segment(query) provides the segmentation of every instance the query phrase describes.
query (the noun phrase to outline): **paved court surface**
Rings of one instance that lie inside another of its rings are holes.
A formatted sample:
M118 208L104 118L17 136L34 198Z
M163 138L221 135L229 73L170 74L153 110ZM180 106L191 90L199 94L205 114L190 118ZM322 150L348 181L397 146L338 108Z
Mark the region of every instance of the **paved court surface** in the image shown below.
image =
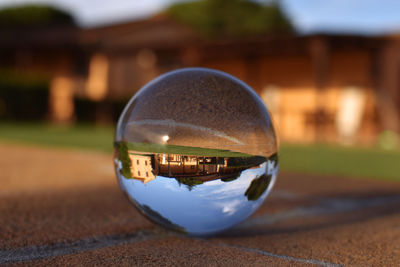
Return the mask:
M141 265L253 266L400 266L400 183L312 175L281 173L272 195L253 216L235 228L212 238L192 238L164 230L153 225L140 215L124 197L118 187L114 176L111 157L107 155L81 151L44 148L0 143L0 264L49 265Z

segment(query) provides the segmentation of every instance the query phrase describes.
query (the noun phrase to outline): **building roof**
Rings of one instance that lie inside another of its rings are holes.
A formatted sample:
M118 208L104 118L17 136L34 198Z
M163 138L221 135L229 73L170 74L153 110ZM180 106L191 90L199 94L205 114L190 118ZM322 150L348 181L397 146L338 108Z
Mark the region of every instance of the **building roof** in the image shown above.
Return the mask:
M55 49L60 48L81 46L80 45L79 35L81 30L74 26L56 26L52 27L30 28L16 28L0 29L0 47L5 48L32 47Z
M200 36L191 29L164 16L158 16L148 19L124 23L83 30L81 37L84 44L91 45L95 45L105 49L131 49L144 47L151 48L167 48L181 46L191 42L195 42L201 39Z
M329 34L299 35L288 33L268 33L263 35L239 37L209 38L199 33L187 26L177 22L165 16L157 16L148 19L82 30L81 39L84 44L97 47L109 51L122 51L146 48L165 50L170 49L176 49L184 47L203 47L209 54L212 58L212 53L216 53L220 56L224 54L227 48L236 50L241 54L250 54L271 53L271 54L304 52L304 49L308 49L308 40L315 38L323 38L336 47L357 48L363 47L372 48L376 47L385 37L374 37L351 35Z

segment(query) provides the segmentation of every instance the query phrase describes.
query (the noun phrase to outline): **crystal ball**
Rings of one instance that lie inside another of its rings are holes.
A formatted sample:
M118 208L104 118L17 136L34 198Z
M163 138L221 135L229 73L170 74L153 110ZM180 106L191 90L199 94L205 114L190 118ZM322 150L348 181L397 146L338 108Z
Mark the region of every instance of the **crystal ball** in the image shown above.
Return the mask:
M161 75L147 84L134 95L125 108L120 117L117 126L114 145L114 161L117 178L121 189L135 207L152 221L170 229L196 236L211 235L233 226L250 216L263 202L271 190L278 174L278 148L275 132L270 116L264 103L250 87L238 79L224 72L203 68L184 68Z

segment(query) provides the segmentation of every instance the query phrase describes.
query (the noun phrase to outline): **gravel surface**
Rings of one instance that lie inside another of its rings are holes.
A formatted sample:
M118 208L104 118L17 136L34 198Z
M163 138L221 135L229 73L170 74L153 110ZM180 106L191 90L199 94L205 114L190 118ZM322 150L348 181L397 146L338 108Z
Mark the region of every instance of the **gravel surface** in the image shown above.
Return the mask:
M119 189L113 170L111 155L74 150L65 150L0 143L0 264L21 263L28 265L142 265L250 266L400 266L400 183L291 173L281 173L272 194L258 211L250 218L241 224L217 236L203 239L193 238L166 231L150 223L131 206Z

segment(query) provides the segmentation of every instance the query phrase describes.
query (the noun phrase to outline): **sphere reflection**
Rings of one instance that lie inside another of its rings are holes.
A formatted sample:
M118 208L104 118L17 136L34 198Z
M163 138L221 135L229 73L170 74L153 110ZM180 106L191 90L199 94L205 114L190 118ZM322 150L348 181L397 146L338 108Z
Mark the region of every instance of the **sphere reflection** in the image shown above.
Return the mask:
M236 224L251 215L261 204L268 194L276 178L278 168L277 145L273 126L265 106L258 97L246 84L223 72L200 68L189 68L168 73L154 80L142 88L130 101L122 114L118 123L115 140L115 166L118 179L121 188L136 207L152 220L168 228L195 235L207 235L221 231Z

